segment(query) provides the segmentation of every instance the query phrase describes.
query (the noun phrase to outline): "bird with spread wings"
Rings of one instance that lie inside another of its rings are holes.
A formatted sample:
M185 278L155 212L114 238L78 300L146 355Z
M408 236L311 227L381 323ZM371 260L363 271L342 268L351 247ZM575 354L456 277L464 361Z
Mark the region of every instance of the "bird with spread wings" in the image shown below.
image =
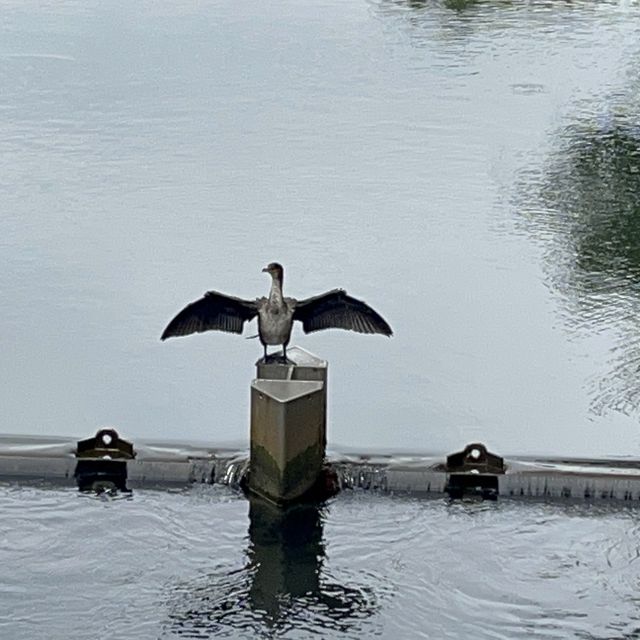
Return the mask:
M283 267L277 263L271 263L262 270L272 277L271 289L268 297L246 300L213 291L206 292L203 297L189 304L172 319L161 336L161 340L211 330L242 333L244 322L258 317L258 336L264 348L264 356L267 360L267 345L282 345L283 357L286 363L286 348L289 342L294 321L300 321L305 333L334 328L356 331L362 333L375 333L391 336L392 330L388 323L373 309L364 302L351 297L343 289L335 289L319 295L301 300L283 296Z

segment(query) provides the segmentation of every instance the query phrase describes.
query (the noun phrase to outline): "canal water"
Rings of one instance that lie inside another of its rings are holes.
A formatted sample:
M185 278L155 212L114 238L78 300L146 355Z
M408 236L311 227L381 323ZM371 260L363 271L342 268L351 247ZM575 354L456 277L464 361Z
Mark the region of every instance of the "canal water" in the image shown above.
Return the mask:
M267 293L266 262L284 263L286 293L303 298L340 286L375 307L394 327L393 339L328 330L307 336L297 328L291 341L329 361L329 447L342 451L452 452L479 440L500 455L638 456L640 268L640 5L637 1L335 0L262 2L6 0L0 23L0 433L86 437L109 425L131 440L231 442L247 446L249 385L261 348L258 341L218 332L161 342L162 329L178 310L210 288L249 299ZM638 638L638 514L631 508L535 502L459 503L348 491L322 507L276 513L220 485L109 497L81 496L73 490L0 484L0 637L15 640L221 638Z
M321 508L304 507L282 515L261 503L250 503L226 486L200 485L180 492L138 490L130 497L90 497L69 489L22 487L0 485L0 564L0 637L15 640L38 640L226 638L402 638L504 640L539 638L594 640L636 638L640 624L638 604L638 520L634 509L614 509L605 505L508 501L458 503L346 492Z
M330 442L341 446L448 452L478 439L502 454L637 455L640 451L637 424L639 342L637 316L640 263L638 119L640 8L637 2L539 2L343 0L239 4L235 2L34 2L4 2L0 44L0 286L4 310L0 321L2 432L85 436L108 424L130 437L247 441L248 389L261 348L258 342L219 332L160 342L162 329L178 310L210 288L250 299L267 293L269 282L260 269L273 259L285 264L287 294L302 298L340 286L379 309L396 331L392 339L335 331L306 335L296 328L292 341L330 361Z

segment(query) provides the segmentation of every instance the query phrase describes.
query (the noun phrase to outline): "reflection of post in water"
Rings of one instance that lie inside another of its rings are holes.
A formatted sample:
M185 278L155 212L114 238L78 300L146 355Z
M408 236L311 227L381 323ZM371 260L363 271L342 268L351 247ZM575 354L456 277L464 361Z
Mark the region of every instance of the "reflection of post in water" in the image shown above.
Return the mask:
M275 623L282 616L283 594L293 599L320 593L320 575L324 557L323 528L321 512L316 505L302 504L281 509L260 498L251 498L250 503L250 545L248 552L250 563L255 569L249 595L252 609L263 611Z
M253 571L249 599L252 610L263 614L265 621L271 628L282 629L291 626L303 616L305 623L318 629L333 629L345 632L356 629L368 617L377 610L375 599L367 587L355 588L330 581L324 573L325 551L323 532L324 507L312 504L300 504L283 509L259 498L252 498L250 502L250 545L248 554Z
M242 637L259 637L264 631L284 633L301 625L322 637L322 632L331 630L362 637L365 622L378 608L375 596L369 587L347 586L331 580L325 566L327 562L323 533L324 505L302 504L280 508L258 497L251 497L249 504L249 545L247 551L248 563L242 570L230 571L223 568L191 583L174 586L170 606L170 626L173 633L192 637L196 634L209 635L228 633L232 629Z

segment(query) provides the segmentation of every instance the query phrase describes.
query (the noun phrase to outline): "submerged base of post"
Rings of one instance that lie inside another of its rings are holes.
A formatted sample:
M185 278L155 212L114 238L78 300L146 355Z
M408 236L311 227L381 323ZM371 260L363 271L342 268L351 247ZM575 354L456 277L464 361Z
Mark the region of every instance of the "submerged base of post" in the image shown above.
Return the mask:
M293 347L287 350L288 363L284 364L276 359L262 359L257 362L257 377L251 384L251 413L250 460L248 486L250 491L279 504L286 504L307 499L317 499L326 486L328 494L330 488L325 480L326 402L327 362L298 347Z

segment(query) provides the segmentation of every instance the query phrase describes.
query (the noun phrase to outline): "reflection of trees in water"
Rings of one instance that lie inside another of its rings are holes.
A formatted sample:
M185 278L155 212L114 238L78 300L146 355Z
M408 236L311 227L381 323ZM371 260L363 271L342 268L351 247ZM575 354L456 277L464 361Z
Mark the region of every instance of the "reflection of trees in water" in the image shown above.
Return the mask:
M478 5L488 5L513 7L515 3L511 0L378 0L381 6L393 6L398 8L414 10L418 12L441 7L447 9L458 12L466 10Z
M456 17L472 19L476 16L481 16L477 26L494 30L502 30L510 26L516 27L521 26L519 22L508 22L487 20L487 15L494 17L502 17L506 15L531 16L537 20L544 14L549 14L555 10L559 12L593 10L595 3L591 0L549 0L545 2L532 2L524 3L511 0L371 0L371 2L381 14L390 16L402 14L406 16L414 26L419 26L422 21L430 21L437 16L444 18Z
M549 0L545 2L519 2L512 0L369 0L372 12L398 30L418 50L426 49L445 67L461 70L487 53L491 56L495 43L484 39L513 33L516 41L505 41L504 46L522 48L517 39L548 38L549 29L554 29L554 39L561 41L571 41L580 30L581 24L590 25L598 5L591 0ZM567 28L566 15L571 15L571 27ZM477 68L468 68L467 73L479 73ZM473 40L474 46L468 47Z
M486 0L370 0L372 7L377 14L385 18L396 19L402 27L406 27L411 42L418 47L422 47L433 41L460 41L465 42L475 31L473 8L480 9L486 4ZM487 26L487 20L483 19L478 22L483 27Z
M472 6L481 2L481 0L442 0L438 3L433 0L389 0L397 6L403 6L409 9L419 10L423 10L433 6L435 4L441 4L443 7L457 11L462 11Z
M609 408L627 412L634 410L640 397L639 371L640 359L640 339L636 320L640 308L640 129L619 118L606 126L575 125L563 131L561 147L554 155L544 176L542 187L542 209L530 220L537 235L552 233L551 249L547 260L550 279L555 290L561 294L569 312L567 320L571 326L599 332L611 331L617 337L610 371L595 382L593 409L599 412Z
M417 10L422 10L441 6L454 11L463 11L479 5L536 11L553 8L554 5L564 9L569 8L588 7L593 6L594 2L589 0L548 0L545 2L537 2L523 3L512 0L380 0L380 3ZM606 4L608 0L601 0L600 4ZM616 4L616 3L609 0L609 3Z
M568 129L565 134L568 144L548 176L543 192L545 200L554 209L564 236L575 256L574 269L570 275L574 290L582 290L588 294L598 293L603 286L608 290L611 285L626 287L630 284L640 284L640 198L640 130L634 131L618 125L595 131L578 127Z
M324 629L341 637L363 637L365 622L379 608L371 588L345 585L330 580L323 569L325 558L322 509L315 506L300 506L282 510L260 500L251 499L250 507L248 562L244 568L230 572L224 567L197 580L171 587L169 626L172 633L189 638L228 637L262 638L295 636L304 637L304 631L315 637ZM215 553L215 540L212 535L212 548Z

